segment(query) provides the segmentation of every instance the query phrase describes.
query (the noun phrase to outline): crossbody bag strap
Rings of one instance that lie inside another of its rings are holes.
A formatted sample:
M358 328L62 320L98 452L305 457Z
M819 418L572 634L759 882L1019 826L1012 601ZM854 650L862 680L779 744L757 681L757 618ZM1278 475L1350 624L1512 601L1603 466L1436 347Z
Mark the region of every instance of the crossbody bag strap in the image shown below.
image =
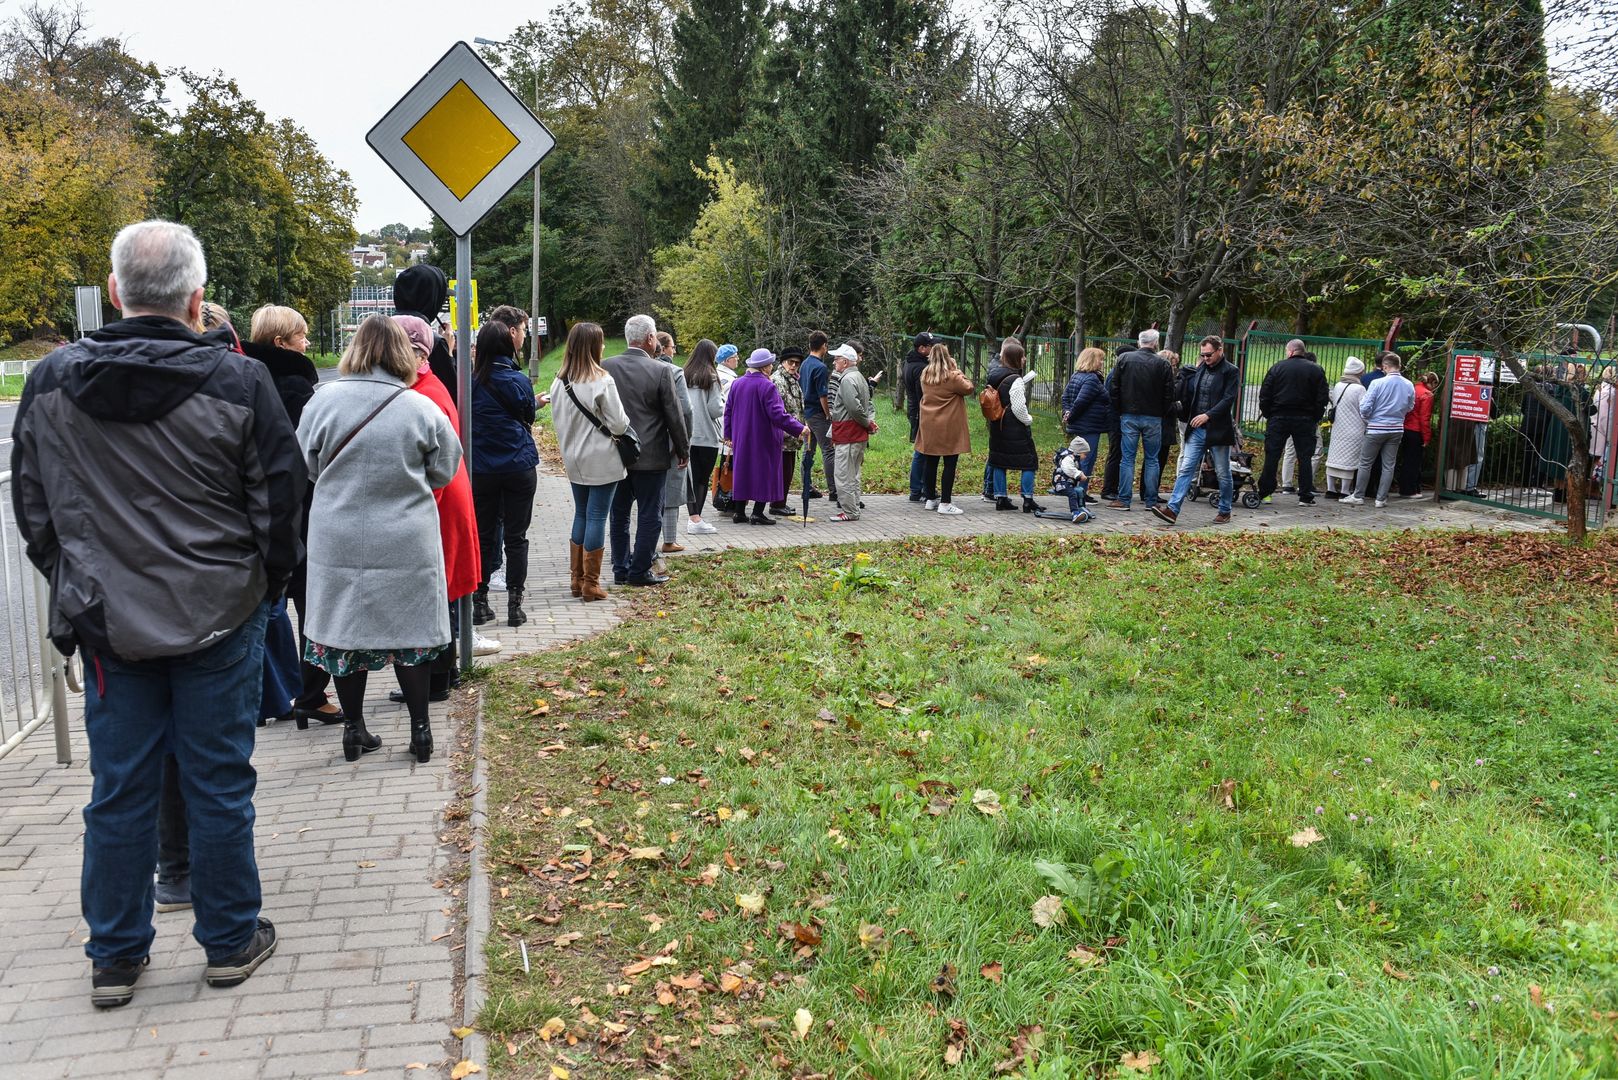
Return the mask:
M367 415L339 444L327 460L325 468L329 469L330 466L355 437L391 403L409 388L403 387L397 390L386 398Z
M570 382L566 380L562 380L566 392L577 409L591 422L594 427L610 440L616 441L617 437L612 434L592 411L584 407L576 395Z

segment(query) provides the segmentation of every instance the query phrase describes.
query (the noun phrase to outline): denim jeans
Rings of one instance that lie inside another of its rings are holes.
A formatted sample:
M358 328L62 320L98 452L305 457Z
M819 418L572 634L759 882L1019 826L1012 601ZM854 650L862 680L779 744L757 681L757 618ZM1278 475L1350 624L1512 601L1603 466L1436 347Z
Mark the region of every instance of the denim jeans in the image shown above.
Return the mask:
M571 484L575 508L571 532L571 541L592 552L604 547L607 523L617 485L617 482L598 485Z
M611 561L615 581L621 583L631 577L644 578L650 572L661 534L665 470L630 470L625 480L617 482L612 502L610 519ZM629 516L632 503L636 508L636 525L633 546L630 537Z
M1200 471L1204 450L1212 458L1219 485L1218 513L1228 514L1232 511L1233 483L1230 465L1232 446L1206 446L1207 430L1205 426L1201 428L1189 428L1183 446L1175 485L1168 503L1168 510L1178 514Z
M165 755L158 819L158 882L165 885L176 885L188 881L190 873L189 839L185 804L180 785L178 766L173 754Z
M1008 471L1000 468L993 468L993 488L996 498L1008 497ZM1033 498L1035 482L1035 472L1031 470L1022 470L1020 474L1020 494L1025 498Z
M1162 444L1163 421L1161 417L1138 414L1125 414L1121 419L1121 457L1117 498L1124 507L1131 505L1134 467L1137 451L1146 454L1143 482L1142 501L1147 507L1154 506L1158 501L1157 489L1161 474L1161 461L1159 457Z
M923 496L925 492L924 480L925 474L925 456L918 452L913 451L909 474L909 492L912 499Z
M300 650L284 597L272 605L266 627L260 716L267 721L289 716L295 697L301 692Z
M131 663L105 654L87 654L85 718L93 780L91 799L84 811L85 847L81 880L81 906L91 934L85 952L94 961L147 957L153 938L153 867L158 857L157 821L165 753L174 755L188 823L195 937L211 962L243 949L254 932L262 900L253 842L255 773L251 760L261 693L265 627L271 605L263 603L234 631L207 648L182 656Z

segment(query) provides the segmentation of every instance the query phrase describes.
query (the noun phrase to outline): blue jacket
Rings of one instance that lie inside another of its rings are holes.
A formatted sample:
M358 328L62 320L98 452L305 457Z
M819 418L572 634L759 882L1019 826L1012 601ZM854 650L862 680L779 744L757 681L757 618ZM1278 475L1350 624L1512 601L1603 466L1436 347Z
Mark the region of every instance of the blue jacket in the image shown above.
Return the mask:
M1360 413L1365 420L1368 432L1391 432L1403 430L1405 418L1415 406L1415 396L1413 384L1401 375L1386 374L1372 384L1360 403Z
M1070 434L1092 434L1109 431L1114 423L1111 401L1101 376L1095 372L1074 372L1067 383L1062 400L1062 411L1066 419L1066 431Z
M531 430L537 412L533 385L512 357L501 357L494 361L486 382L474 379L472 399L472 470L474 474L485 473L493 474L516 473L537 468L538 454Z

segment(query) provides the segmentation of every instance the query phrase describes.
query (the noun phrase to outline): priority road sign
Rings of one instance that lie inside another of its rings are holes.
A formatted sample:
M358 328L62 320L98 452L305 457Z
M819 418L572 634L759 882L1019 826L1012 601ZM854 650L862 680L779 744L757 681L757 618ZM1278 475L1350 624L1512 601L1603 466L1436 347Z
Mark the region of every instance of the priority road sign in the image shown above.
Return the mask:
M553 135L465 42L457 42L369 132L366 140L457 237L467 235L556 145Z

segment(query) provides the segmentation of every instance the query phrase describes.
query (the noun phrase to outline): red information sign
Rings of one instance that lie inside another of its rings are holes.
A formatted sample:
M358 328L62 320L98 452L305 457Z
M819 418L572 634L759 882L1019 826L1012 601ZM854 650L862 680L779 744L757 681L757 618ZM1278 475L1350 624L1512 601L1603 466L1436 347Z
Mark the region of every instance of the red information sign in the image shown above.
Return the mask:
M1483 358L1478 355L1456 355L1454 359L1454 381L1458 383L1479 384Z
M1455 420L1487 423L1490 419L1490 403L1493 388L1456 382L1453 386L1451 404L1451 418Z

